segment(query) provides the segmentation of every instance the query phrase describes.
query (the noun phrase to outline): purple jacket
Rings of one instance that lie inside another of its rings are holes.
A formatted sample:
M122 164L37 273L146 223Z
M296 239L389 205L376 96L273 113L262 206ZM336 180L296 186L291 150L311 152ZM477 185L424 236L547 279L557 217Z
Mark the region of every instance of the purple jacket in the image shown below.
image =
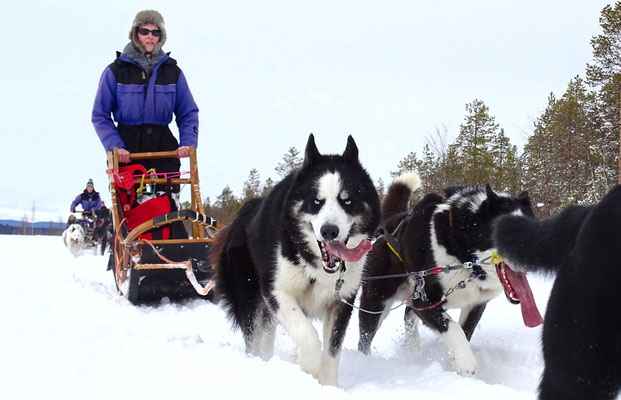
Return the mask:
M124 55L120 55L116 60L105 69L100 80L92 112L92 123L106 151L111 151L115 147L121 148L125 147L114 122L131 126L146 124L167 125L171 123L174 114L178 125L180 146L198 146L198 108L194 100L184 75L175 60L166 55L154 66L151 75L147 74L139 65Z
M98 192L94 191L90 193L85 189L84 192L78 195L75 199L71 204L70 210L74 213L77 206L80 205L84 211L94 211L99 210L102 206L101 198Z

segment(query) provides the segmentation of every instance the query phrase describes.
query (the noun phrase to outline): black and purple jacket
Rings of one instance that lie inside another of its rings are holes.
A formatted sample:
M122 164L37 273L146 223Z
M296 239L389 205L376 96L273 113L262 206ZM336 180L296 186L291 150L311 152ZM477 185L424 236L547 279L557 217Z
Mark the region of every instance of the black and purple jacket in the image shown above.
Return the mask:
M75 198L70 207L71 211L74 212L77 206L80 205L84 211L94 211L99 210L102 206L102 202L100 196L98 192L94 191L90 193L86 189Z
M194 100L184 75L174 59L166 55L153 68L150 75L134 62L124 55L117 54L117 59L105 69L99 83L92 114L92 123L106 151L111 151L115 147L124 148L125 146L114 122L129 126L152 124L166 126L171 123L174 113L179 130L180 146L197 146L198 138L198 108Z

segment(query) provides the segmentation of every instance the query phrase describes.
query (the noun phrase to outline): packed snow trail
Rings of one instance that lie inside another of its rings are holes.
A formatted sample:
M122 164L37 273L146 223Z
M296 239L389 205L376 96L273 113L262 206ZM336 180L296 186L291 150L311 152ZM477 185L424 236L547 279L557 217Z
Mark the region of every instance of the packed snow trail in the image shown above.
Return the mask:
M490 399L534 399L543 364L540 347L541 326L533 329L524 327L519 307L510 304L502 295L490 302L472 339L472 347L479 364L477 378L466 378L446 370L446 350L440 338L428 329L421 326L419 350L403 339L403 307L393 311L384 322L373 343L371 356L365 356L357 351L358 315L354 312L345 340L339 371L339 388L321 386L295 364L293 343L281 327L277 332L274 358L266 361L246 355L241 332L232 331L223 309L202 299L172 304L165 299L158 305L136 307L117 295L111 271L106 271L107 257L86 253L75 259L64 246L60 237L0 235L0 252L3 256L0 310L4 320L0 335L0 397L7 399L158 399L226 396L261 399L288 398L293 395L299 399L337 399L420 398L473 400ZM552 282L537 276L528 276L536 301L543 315Z

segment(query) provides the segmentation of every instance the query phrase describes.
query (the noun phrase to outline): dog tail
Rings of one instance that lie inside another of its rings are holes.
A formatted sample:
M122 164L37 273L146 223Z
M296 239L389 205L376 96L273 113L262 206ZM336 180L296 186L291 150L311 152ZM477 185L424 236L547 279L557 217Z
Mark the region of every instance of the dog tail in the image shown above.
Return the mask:
M555 273L572 257L578 233L591 210L591 206L570 206L559 214L546 220L540 220L521 215L504 215L495 220L492 238L499 255L506 259L510 267L520 270L549 273Z
M407 211L411 194L420 187L421 182L419 177L416 173L410 172L399 176L393 181L388 190L387 194L383 200L381 206L381 223L384 224L386 220L395 215Z
M209 259L216 285L215 288L217 296L221 296L229 318L235 326L241 328L245 335L250 335L254 326L254 319L260 306L260 293L258 272L250 254L246 233L246 229L259 207L260 199L251 199L244 204L231 224L219 230L209 250Z

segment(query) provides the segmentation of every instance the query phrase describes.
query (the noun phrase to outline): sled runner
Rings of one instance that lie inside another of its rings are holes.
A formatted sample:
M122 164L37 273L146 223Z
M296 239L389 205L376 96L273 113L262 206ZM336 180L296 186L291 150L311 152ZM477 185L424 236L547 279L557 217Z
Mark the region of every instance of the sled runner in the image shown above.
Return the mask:
M114 239L108 268L112 269L119 293L134 304L144 301L158 300L165 296L174 299L196 296L208 298L213 297L211 275L207 261L209 246L221 224L205 215L201 200L195 147L191 147L190 158L190 170L186 173L159 173L153 170L147 171L140 163L119 167L117 148L108 153L108 171L112 206L111 211L114 230ZM182 210L177 209L172 187L191 185L191 208ZM133 162L137 162L178 157L175 151L130 154ZM181 178L187 173L190 178Z

